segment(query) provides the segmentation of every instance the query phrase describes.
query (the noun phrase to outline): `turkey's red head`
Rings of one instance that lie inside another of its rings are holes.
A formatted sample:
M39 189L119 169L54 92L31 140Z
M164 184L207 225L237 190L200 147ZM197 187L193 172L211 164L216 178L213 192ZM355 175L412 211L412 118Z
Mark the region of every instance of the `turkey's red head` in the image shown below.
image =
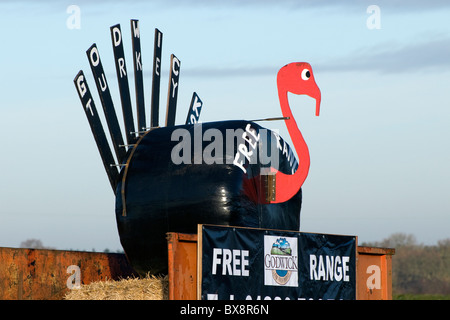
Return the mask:
M315 81L312 69L309 63L303 62L298 62L296 63L291 63L281 68L278 73L277 77L277 81L278 87L288 92L299 95L308 95L316 100L316 116L318 116L320 111L321 93Z

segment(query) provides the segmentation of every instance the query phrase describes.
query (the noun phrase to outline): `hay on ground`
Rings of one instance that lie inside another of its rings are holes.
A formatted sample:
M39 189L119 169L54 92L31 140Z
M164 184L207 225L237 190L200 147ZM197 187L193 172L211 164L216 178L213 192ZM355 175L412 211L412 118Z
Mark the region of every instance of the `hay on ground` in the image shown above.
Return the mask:
M86 285L82 285L80 289L73 289L63 298L66 300L168 300L168 276L155 276L149 275L144 278L130 278L118 280L110 280L94 282Z

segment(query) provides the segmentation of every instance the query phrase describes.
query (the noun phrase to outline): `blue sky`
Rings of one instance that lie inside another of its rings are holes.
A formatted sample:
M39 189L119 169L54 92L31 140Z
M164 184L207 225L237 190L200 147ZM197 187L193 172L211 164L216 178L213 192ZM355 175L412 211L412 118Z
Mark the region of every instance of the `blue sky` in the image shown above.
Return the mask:
M278 69L289 62L305 61L311 64L322 95L321 116L314 117L314 101L307 97L290 96L291 108L310 148L311 169L303 188L304 196L300 230L307 232L357 235L360 242L381 240L396 232L413 233L419 242L429 244L450 237L449 159L450 107L450 3L446 1L207 1L199 0L114 2L110 1L46 1L36 3L32 1L0 1L0 27L2 31L1 62L0 135L2 139L2 177L0 181L0 246L16 247L27 238L38 238L46 245L61 249L97 250L121 248L115 222L114 207L115 200L72 80L79 70L84 70L98 108L100 104L85 52L93 43L97 44L117 110L120 106L109 27L121 23L128 69L132 67L130 19L139 19L147 106L149 107L154 27L164 33L163 48L161 100L165 106L170 54L175 54L181 61L181 70L177 122L184 122L192 93L196 91L204 103L200 121L261 118L281 116L275 81ZM66 11L71 4L80 7L80 29L69 29L66 23L71 14ZM372 15L366 9L375 3L380 10L380 29L368 29L367 21ZM266 122L263 126L278 130L285 139L290 141L283 122ZM130 89L135 87L130 77Z

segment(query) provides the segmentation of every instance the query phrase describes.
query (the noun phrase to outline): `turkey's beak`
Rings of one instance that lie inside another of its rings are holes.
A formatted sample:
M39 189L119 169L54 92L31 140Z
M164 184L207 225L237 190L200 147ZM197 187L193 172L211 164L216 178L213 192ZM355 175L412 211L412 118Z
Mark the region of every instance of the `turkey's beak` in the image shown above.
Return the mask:
M320 95L317 99L316 97L316 116L319 116L320 110L321 97Z
M320 110L321 98L321 94L320 90L316 85L316 90L313 92L312 96L316 101L316 116L319 116Z

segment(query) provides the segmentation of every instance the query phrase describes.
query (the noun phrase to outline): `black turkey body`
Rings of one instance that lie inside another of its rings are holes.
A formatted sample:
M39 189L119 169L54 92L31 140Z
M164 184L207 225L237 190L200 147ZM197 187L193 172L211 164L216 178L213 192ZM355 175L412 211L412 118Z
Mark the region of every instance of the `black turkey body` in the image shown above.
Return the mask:
M201 124L203 134L207 129L215 129L221 132L224 142L223 159L222 163L209 164L204 157L201 164L196 164L194 145L194 132L196 125L187 125L158 128L147 132L127 154L127 166L121 170L116 190L116 216L120 240L128 259L136 271L142 275L149 273L167 273L167 247L166 232L174 232L196 234L198 224L209 224L274 229L300 231L301 190L289 200L278 204L261 203L260 199L266 191L261 178L261 169L271 165L258 163L245 165L246 172L232 162L238 150L239 140L233 143L234 149L231 155L225 150L225 139L228 130L239 130L244 133L249 123L256 133L268 133L265 142L269 146L277 143L277 138L268 130L253 122L245 121L222 121ZM172 133L178 129L183 129L190 133L191 145L191 162L178 164L174 164L172 150L181 143L179 139L172 140ZM297 163L286 157L285 153L277 147L280 171L290 175L297 167ZM204 140L202 149L213 142ZM284 146L284 141L278 137L279 145Z

